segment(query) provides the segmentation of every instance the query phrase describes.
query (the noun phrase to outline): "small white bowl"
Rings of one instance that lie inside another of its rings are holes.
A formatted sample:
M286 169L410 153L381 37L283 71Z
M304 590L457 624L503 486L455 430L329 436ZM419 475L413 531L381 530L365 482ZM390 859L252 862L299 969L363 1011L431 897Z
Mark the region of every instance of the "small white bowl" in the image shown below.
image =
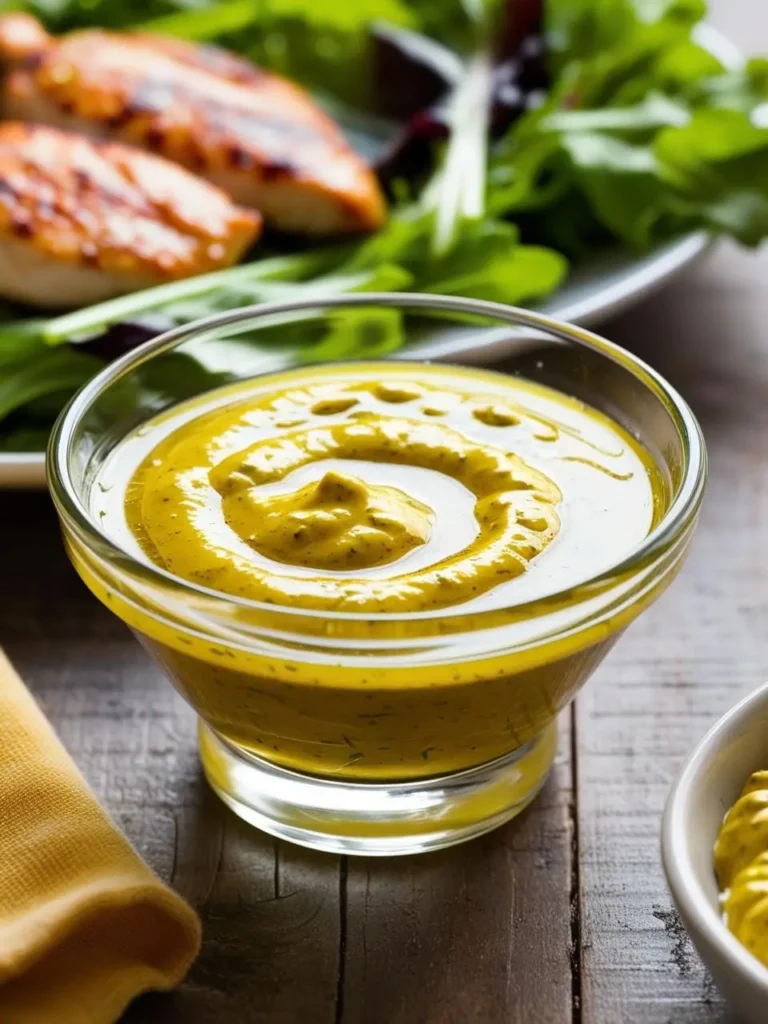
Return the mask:
M765 1024L768 1019L768 968L750 954L725 926L721 917L718 888L713 867L713 849L725 814L737 799L750 774L758 769L768 769L768 684L765 684L737 705L713 727L690 756L670 793L662 823L662 857L669 886L681 918L698 952L724 995L750 1024Z

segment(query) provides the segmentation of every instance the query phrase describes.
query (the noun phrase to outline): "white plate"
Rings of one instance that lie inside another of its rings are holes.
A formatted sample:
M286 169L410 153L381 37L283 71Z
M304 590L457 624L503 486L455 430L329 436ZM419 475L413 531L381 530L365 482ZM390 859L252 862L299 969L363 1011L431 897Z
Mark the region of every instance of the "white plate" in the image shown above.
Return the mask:
M540 307L542 311L560 320L567 320L591 327L610 316L636 303L668 282L705 252L713 242L705 232L697 232L665 245L644 256L639 256L619 250L609 252L573 273L568 282ZM457 339L411 347L401 354L400 358L437 359L479 364L492 362L503 358L507 341L502 336L496 341L487 338L481 345ZM0 454L0 488L38 489L45 486L44 457L42 453ZM742 62L742 55L727 39L711 26L703 25L696 30L696 39L728 67L738 67Z

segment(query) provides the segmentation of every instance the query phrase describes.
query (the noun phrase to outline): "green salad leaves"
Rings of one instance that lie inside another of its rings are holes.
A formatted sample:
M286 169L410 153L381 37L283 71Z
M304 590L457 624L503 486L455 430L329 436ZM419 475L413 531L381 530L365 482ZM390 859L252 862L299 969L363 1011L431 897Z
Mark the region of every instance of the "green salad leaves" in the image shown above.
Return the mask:
M0 448L38 446L58 406L103 363L104 351L93 342L121 325L145 322L163 328L252 302L362 290L415 290L529 305L560 287L572 264L612 245L644 251L685 232L703 229L754 246L768 235L768 59L723 61L707 44L705 0L544 0L544 27L551 84L500 134L493 129L500 24L529 16L535 0L363 0L350 5L327 0L28 0L14 5L34 11L56 32L83 25L137 26L231 48L316 90L354 134L361 131L379 150L394 127L374 118L370 25L380 21L426 36L452 51L447 64L460 70L443 102L448 138L433 143L428 171L394 182L390 221L378 234L359 242L254 258L243 266L153 289L51 319L26 318L17 310L3 311L0 335ZM378 325L368 318L341 318L337 329L295 356L331 360L393 351L403 343L398 319L383 310Z

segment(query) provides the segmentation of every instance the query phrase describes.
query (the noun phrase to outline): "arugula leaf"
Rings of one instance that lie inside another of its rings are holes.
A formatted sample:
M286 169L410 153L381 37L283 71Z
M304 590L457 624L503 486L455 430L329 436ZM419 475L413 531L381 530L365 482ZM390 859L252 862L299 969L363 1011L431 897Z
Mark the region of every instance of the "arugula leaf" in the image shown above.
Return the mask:
M524 117L493 152L489 174L487 208L493 215L515 216L526 240L543 241L575 256L607 236L644 250L682 231L705 227L755 245L766 233L766 203L763 125L768 124L768 105L763 122L760 105L768 102L768 60L752 60L739 69L727 69L700 46L692 32L704 12L703 0L551 0L547 7L549 37L559 75L543 108Z
M747 113L753 110L759 105L768 101L768 59L760 58L752 58L741 68L706 77L701 77L690 84L688 90L688 98L692 105L703 105L713 108L738 110Z
M517 304L533 301L548 294L561 284L568 270L568 263L562 255L546 248L518 244L517 231L510 223L485 221L464 232L460 245L443 258L426 265L418 279L420 290L438 294L463 295L475 298Z
M731 110L701 110L696 113L686 127L662 132L655 143L654 154L659 163L660 175L681 197L681 202L691 218L703 221L714 230L731 234L747 245L758 245L768 234L768 129L755 126L745 114Z
M628 0L549 0L545 11L548 40L554 61L560 71L566 61L585 59L608 51L627 36L635 20L632 5Z
M762 167L768 145L768 130L756 126L740 112L728 110L701 110L694 115L685 128L662 132L657 139L655 149L658 156L666 165L666 177L678 187L694 191L717 188L725 174L730 182L742 187L750 184L759 189L768 189L768 182L757 177L755 172Z
M396 264L413 274L413 290L441 294L458 294L473 298L515 303L532 300L546 295L561 283L567 272L567 260L558 253L539 247L520 245L517 231L512 223L488 219L465 225L453 248L443 256L435 256L431 249L433 214L414 204L393 216L388 226L364 244L346 266L348 271L375 266L384 261Z
M405 342L402 313L398 310L383 307L372 309L352 309L340 310L332 317L322 339L301 349L297 355L302 362L317 362L358 358L362 359L381 358L400 349Z
M41 342L41 330L46 321L38 319L28 319L0 324L0 373L6 363L17 361L21 359L30 358L42 349Z
M548 0L545 7L549 43L560 70L567 61L582 61L592 58L598 62L596 72L619 68L622 62L629 61L625 76L633 73L673 40L686 38L693 28L706 14L706 0Z
M595 214L618 237L632 246L641 249L648 248L659 237L679 226L669 227L666 219L669 214L665 204L659 176L659 168L655 155L649 146L632 144L604 134L583 132L565 135L562 143L571 160L577 181Z
M692 38L685 38L663 50L658 56L653 67L654 85L668 94L682 94L694 101L696 91L703 80L724 75L726 70L721 61Z
M704 227L718 233L726 233L749 245L757 245L768 233L768 129L756 126L744 111L700 109L686 116L683 124L674 124L683 110L678 104L651 104L594 111L563 112L550 118L545 126L561 130L555 133L558 154L567 158L567 169L560 171L567 184L562 196L582 196L596 221L616 237L634 248L645 249L681 231ZM549 221L555 223L554 206L548 208ZM502 189L495 199L502 204L506 193ZM582 224L577 234L586 237L587 228ZM653 129L654 118L659 122L658 130ZM565 241L558 244L569 251ZM605 130L590 130L591 125Z
M25 358L3 363L0 369L0 420L31 402L52 394L62 396L64 400L73 394L104 365L97 358L67 347L51 350L38 345L33 359Z
M516 136L506 140L506 146L498 147L492 157L488 172L486 205L489 214L494 216L510 215L526 211L551 208L568 190L570 183L570 173L561 148L559 136L555 133L543 131L526 136L521 133L519 145Z
M464 273L458 273L452 278L439 279L432 283L426 282L422 289L426 292L451 295L466 295L474 298L514 305L524 305L544 298L560 286L567 275L569 267L567 259L559 252L540 246L519 245L489 254L487 266L480 271L468 265Z
M648 20L649 5L639 0L550 0L547 6L549 39L554 51L554 62L560 73L570 81L570 105L591 108L637 102L651 89L659 85L658 67L676 46L690 40L691 31L705 13L706 6L703 0L660 0L651 6L662 11L656 20Z

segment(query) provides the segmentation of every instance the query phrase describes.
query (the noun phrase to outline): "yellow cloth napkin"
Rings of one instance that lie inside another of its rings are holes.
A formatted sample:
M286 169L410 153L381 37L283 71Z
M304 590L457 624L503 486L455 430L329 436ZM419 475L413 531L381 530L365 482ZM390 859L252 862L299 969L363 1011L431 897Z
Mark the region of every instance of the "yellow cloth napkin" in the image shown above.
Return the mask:
M182 979L200 947L200 925L194 911L152 873L102 810L37 705L0 650L0 1024L112 1024L136 995L149 989L169 989Z

